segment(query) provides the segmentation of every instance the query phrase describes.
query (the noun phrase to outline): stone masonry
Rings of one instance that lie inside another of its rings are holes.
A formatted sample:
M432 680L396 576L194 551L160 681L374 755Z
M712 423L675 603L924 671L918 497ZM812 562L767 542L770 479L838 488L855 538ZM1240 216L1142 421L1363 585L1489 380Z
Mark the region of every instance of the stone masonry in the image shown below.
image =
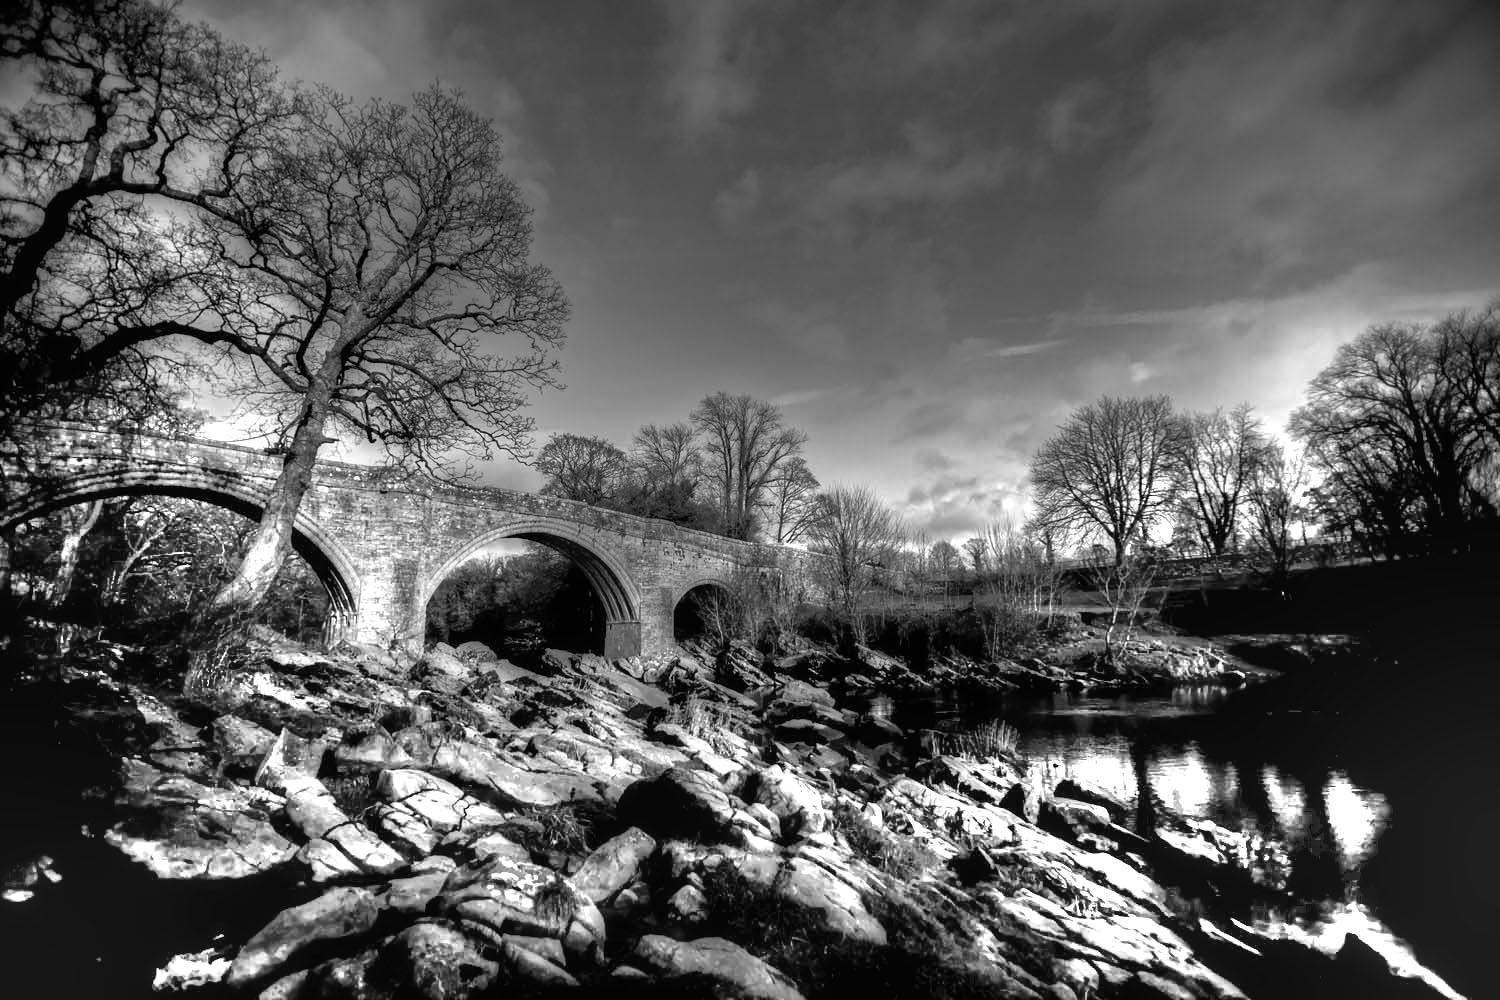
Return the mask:
M295 546L327 586L331 599L330 638L412 647L423 643L426 603L442 580L463 561L503 538L521 538L544 543L569 555L592 580L606 618L605 656L614 657L661 652L672 645L674 608L688 591L703 584L726 586L744 568L765 575L806 562L805 552L738 541L652 519L517 491L452 486L392 468L320 461L297 520ZM257 516L282 463L277 455L235 445L142 433L122 433L78 425L56 424L35 427L28 455L0 454L0 533L50 510L96 498L135 494L166 494L195 498Z

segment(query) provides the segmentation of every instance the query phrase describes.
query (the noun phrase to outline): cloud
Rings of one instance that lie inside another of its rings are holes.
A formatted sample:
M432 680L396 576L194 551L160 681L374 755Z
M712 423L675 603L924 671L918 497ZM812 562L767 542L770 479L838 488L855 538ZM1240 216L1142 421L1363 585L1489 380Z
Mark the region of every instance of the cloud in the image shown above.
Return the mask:
M1041 341L984 348L978 351L979 356L994 358L1011 358L1032 356L1053 351L1065 344L1063 340L1050 339Z
M679 133L690 146L723 132L732 120L750 112L759 94L756 77L757 53L743 20L752 4L733 0L692 0L664 4L668 17L668 37L660 55L666 70L661 92Z
M798 406L825 398L839 391L842 386L825 386L802 390L786 392L772 397L769 401L774 405L785 408Z
M1236 297L1183 308L1086 312L1058 317L1082 339L1091 328L1120 347L1089 358L1071 372L1069 383L1097 394L1130 392L1143 374L1151 379L1151 391L1169 393L1180 407L1206 409L1248 400L1277 428L1303 399L1307 382L1331 361L1336 348L1376 323L1398 321L1429 322L1457 310L1478 307L1500 293L1500 282L1443 290L1409 287L1386 265L1366 264L1307 289L1283 295Z
M826 165L791 181L790 188L801 192L801 208L818 220L837 221L857 213L881 214L900 205L949 204L1000 187L1019 165L1015 152L1007 147L954 149L954 144L923 127L908 126L904 131L908 149L855 162Z
M772 329L782 341L808 355L819 360L838 363L846 361L851 357L850 337L844 326L833 318L833 309L827 305L796 307L778 299L767 299L752 306L753 315Z
M745 223L761 202L762 194L759 171L750 167L731 186L720 191L714 198L713 205L715 215L726 228L734 228Z
M1118 103L1103 86L1091 79L1068 86L1042 109L1042 131L1047 144L1055 153L1066 153L1086 149L1105 137L1114 129L1119 111Z
M930 541L940 539L963 539L980 533L987 524L1010 517L1019 519L1024 516L1025 496L1016 484L995 481L979 475L944 475L910 489L903 503L896 505L911 534L924 536Z
M1412 253L1422 241L1441 248L1440 233L1473 224L1473 204L1494 204L1480 195L1500 172L1500 128L1495 127L1495 98L1500 79L1500 30L1488 14L1448 3L1322 3L1245 5L1216 21L1221 30L1162 47L1148 67L1149 118L1139 140L1106 186L1100 234L1121 264L1136 260L1159 274L1234 273L1239 281L1285 279L1292 271L1324 277L1366 261Z
M834 19L828 41L835 85L887 88L901 86L926 77L938 81L967 69L992 55L1018 35L1014 14L1001 5L963 0L912 3L907 0L879 0L873 3L846 4Z

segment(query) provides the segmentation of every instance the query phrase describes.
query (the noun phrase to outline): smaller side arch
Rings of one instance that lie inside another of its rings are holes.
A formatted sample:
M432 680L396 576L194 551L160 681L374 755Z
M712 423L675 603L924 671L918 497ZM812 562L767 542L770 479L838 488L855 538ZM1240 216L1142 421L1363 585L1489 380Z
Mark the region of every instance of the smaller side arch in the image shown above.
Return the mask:
M23 522L75 504L121 496L162 495L204 501L255 519L264 510L265 496L232 474L209 469L153 469L145 470L120 469L100 470L48 483L45 489L36 489L9 498L0 510L0 531L6 531ZM338 543L305 511L300 511L294 525L292 544L298 555L305 559L328 591L330 602L330 637L355 619L361 583L353 561Z
M721 575L716 574L693 579L673 592L672 604L673 610L694 590L702 587L711 586L719 588L728 593L733 591L732 584Z

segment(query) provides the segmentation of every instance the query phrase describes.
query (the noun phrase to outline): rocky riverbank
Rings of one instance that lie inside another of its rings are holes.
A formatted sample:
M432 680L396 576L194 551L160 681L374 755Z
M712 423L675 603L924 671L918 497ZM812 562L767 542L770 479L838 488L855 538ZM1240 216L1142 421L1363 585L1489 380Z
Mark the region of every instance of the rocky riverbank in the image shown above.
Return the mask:
M765 664L744 656L613 661L549 650L534 670L514 666L479 645L433 648L414 664L365 647L324 654L262 635L246 650L232 692L211 706L133 681L108 663L66 669L48 697L67 708L66 741L90 748L86 836L143 876L129 888L142 919L160 919L177 885L256 886L239 901L241 929L191 940L194 915L176 901L182 954L153 956L154 983L119 983L118 996L157 990L270 998L544 995L843 996L869 989L896 996L1051 997L1431 996L1433 987L1391 974L1386 962L1351 934L1335 958L1254 931L1251 913L1283 900L1276 844L1163 812L1144 830L1124 803L1076 782L1056 786L1001 746L967 746L960 756L844 706L849 693L943 682L873 653L852 664L815 651ZM36 834L31 855L8 872L6 918L46 903L75 877ZM49 956L14 954L9 961L68 996L69 962L88 963L97 941L58 941ZM1028 675L1069 683L1034 665L1016 664Z

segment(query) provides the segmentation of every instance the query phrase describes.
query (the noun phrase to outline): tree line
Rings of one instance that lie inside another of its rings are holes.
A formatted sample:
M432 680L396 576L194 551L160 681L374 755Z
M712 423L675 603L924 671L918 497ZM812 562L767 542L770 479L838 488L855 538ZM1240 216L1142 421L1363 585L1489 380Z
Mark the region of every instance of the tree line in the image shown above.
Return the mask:
M704 397L686 420L664 426L648 424L635 433L629 453L604 438L565 433L553 434L537 455L537 467L546 478L541 493L664 520L745 540L762 539L777 544L789 544L805 538L815 517L820 484L801 454L807 434L789 425L777 405L742 394L734 395L721 391Z

